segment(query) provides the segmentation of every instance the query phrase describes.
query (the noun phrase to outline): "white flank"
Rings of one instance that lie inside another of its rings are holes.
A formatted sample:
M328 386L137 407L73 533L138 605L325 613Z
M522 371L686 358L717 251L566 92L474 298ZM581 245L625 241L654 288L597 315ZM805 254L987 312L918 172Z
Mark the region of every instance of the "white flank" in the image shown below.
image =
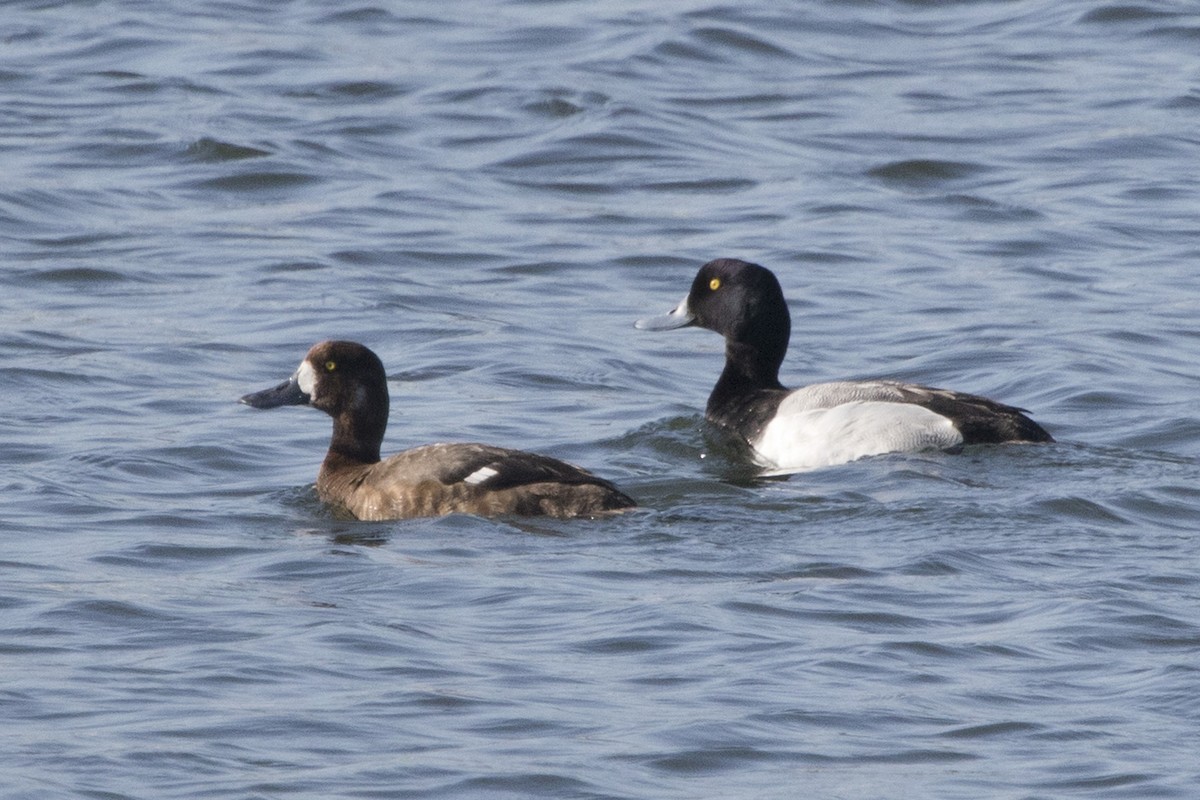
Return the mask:
M950 448L962 443L962 436L949 419L916 404L869 400L857 400L823 408L813 408L800 397L794 404L790 397L780 406L779 413L764 429L758 440L752 443L760 464L776 474L808 470L845 463L868 456L894 452L912 452Z

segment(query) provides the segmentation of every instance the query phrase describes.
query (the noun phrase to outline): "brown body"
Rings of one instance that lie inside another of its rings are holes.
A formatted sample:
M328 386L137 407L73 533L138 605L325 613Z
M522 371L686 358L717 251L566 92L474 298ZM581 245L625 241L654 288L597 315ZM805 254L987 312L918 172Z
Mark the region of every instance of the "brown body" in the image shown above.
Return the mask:
M481 444L442 444L417 447L374 463L353 462L331 454L322 465L316 487L321 500L344 509L359 520L384 520L466 513L489 517L507 515L567 517L593 517L631 508L633 501L615 489L611 484L569 464L537 455L540 464L558 466L560 475L547 474L545 479L506 487L490 487L487 482L467 483L464 479L482 469L495 469L535 455Z
M281 385L240 398L242 402L261 409L285 405L312 405L333 417L333 435L316 483L319 498L363 520L384 520L466 513L484 516L529 515L560 517L593 517L632 508L637 504L609 482L568 463L534 453L479 444L433 444L411 449L381 461L379 451L388 420L389 402L385 370L377 356L365 346L353 342L327 341L313 346L295 374Z

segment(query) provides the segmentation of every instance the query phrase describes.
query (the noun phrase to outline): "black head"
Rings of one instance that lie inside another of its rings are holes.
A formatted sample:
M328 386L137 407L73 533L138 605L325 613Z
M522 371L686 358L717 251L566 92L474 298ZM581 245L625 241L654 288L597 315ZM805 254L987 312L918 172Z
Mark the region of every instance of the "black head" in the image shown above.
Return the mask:
M286 405L309 405L325 412L336 420L331 450L364 461L379 461L379 448L386 428L389 406L386 372L378 356L364 345L349 341L324 341L313 346L291 378L275 387L243 396L239 401L256 408L271 408Z
M706 263L697 274L687 298L687 305L698 326L712 330L733 341L757 344L772 340L787 342L790 332L790 316L779 282L771 271L759 265L735 259L718 259Z
M759 265L736 259L724 258L707 262L698 272L684 301L667 315L638 321L637 327L654 330L696 326L714 331L725 337L728 345L753 351L756 361L777 366L782 362L790 335L790 316L779 282L771 271Z

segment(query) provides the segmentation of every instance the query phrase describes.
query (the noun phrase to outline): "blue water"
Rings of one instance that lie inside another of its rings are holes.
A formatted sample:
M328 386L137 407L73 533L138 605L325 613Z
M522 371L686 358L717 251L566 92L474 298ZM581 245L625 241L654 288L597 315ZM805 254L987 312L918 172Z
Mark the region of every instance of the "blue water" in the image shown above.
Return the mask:
M1200 290L1200 12L1180 3L1006 2L645 3L511 0L451 3L53 2L8 2L0 15L0 363L0 486L0 796L7 800L213 798L1197 798L1200 778L1200 413L1197 409ZM675 305L701 263L723 255L759 261L779 274L795 320L785 382L885 375L980 393L1030 409L1058 444L879 458L781 480L758 480L703 423L702 407L721 366L721 340L709 331L639 332L631 322ZM384 453L436 440L478 440L565 457L618 482L643 510L603 521L445 519L363 524L336 519L310 490L330 432L327 417L306 408L257 413L234 400L285 378L315 340L353 337L377 350L389 368L393 415Z

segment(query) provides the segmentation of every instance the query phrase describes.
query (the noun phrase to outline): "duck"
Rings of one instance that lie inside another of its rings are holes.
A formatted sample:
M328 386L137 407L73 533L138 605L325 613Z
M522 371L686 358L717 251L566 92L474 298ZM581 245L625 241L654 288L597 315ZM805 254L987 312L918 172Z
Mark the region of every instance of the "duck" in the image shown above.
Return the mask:
M893 380L841 380L788 389L779 381L779 371L789 343L791 318L776 274L760 265L733 258L719 258L701 266L686 297L670 313L640 320L634 326L644 330L668 330L696 326L721 334L725 340L725 366L707 401L705 419L749 445L752 460L768 474L787 474L838 465L875 455L938 450L957 453L966 445L1012 443L1049 443L1055 441L1047 431L1027 416L1027 411L977 395Z
M389 416L387 377L382 361L370 348L354 341L330 340L313 344L292 376L276 386L240 397L240 403L259 409L306 404L333 417L333 436L317 477L316 490L321 500L360 520L378 521L441 516L459 513L490 517L510 515L564 518L604 516L635 508L636 502L610 482L567 462L530 452L476 443L438 443L416 447L381 460L380 452Z

